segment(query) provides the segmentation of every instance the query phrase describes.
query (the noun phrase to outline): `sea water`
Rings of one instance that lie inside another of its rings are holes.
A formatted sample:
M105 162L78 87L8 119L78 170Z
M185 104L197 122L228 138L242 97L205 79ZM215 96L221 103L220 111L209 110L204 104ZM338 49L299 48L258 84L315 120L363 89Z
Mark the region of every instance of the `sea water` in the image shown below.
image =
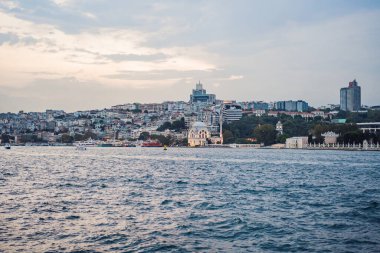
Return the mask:
M85 151L79 151L72 147L12 147L11 150L0 149L0 252L211 252L380 252L380 152L370 152L246 149L211 149L169 148L166 152L161 148L90 148Z

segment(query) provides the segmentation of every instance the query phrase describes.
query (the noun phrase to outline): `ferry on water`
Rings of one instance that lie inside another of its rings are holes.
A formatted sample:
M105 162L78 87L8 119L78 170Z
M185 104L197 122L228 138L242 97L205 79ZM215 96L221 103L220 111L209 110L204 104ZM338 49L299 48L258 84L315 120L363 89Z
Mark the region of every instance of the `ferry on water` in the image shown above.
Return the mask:
M97 146L97 142L94 140L90 138L88 140L84 141L79 141L75 142L75 146L79 146L80 144L80 146L89 147L93 147Z

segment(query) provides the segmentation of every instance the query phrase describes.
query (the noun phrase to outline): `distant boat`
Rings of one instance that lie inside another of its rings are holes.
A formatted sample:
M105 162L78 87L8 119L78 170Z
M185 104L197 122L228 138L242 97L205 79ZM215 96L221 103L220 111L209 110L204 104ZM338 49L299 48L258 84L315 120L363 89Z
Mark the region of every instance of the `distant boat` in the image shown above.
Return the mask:
M164 150L166 151L167 150L167 146L165 144L164 146Z
M11 145L8 143L6 143L4 147L6 149L11 149Z
M142 145L142 147L162 147L162 144L160 142L148 141L149 142L144 142Z
M95 147L97 143L96 142L96 141L90 138L88 140L84 141L79 141L75 142L76 146L80 146L79 145L87 147Z

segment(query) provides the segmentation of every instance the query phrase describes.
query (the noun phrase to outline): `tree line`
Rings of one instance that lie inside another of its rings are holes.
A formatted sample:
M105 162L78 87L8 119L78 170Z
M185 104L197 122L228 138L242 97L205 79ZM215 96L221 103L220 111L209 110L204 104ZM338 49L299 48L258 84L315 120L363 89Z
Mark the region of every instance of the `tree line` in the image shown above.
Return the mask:
M319 117L310 120L306 120L299 116L292 117L287 115L279 115L279 117L263 116L259 117L255 116L244 116L238 121L232 122L228 124L223 124L223 137L224 143L264 143L264 145L271 145L277 143L285 143L286 139L295 136L308 136L310 143L324 143L323 133L330 131L340 134L337 140L340 143L362 143L365 139L371 143L380 142L380 131L376 134L372 133L363 133L355 123L360 122L376 121L380 122L380 111L369 111L366 120L359 120L358 117L363 117L358 113L343 113L348 116L351 122L344 124L334 124L329 121L325 121ZM281 121L283 128L283 134L280 135L276 130L276 122Z

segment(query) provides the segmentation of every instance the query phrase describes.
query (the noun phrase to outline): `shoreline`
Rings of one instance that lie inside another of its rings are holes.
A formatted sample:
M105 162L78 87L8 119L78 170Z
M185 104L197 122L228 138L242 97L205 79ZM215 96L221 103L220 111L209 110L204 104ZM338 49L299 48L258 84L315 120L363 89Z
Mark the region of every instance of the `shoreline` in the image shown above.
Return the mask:
M267 146L236 146L234 145L230 146L228 145L218 146L206 146L198 147L182 146L166 147L169 149L173 148L204 149L255 149L278 150L308 150L312 151L316 150L337 151L380 151L380 147L378 148L376 147L364 149L365 148L331 148L325 147L317 148L319 147L296 148L275 147ZM73 144L61 145L39 145L41 144L23 145L18 144L16 145L12 145L12 147L77 147ZM138 148L163 149L163 147L148 147L136 146L134 147L122 146L100 147L98 146L87 146L87 148ZM3 147L5 145L0 145Z

